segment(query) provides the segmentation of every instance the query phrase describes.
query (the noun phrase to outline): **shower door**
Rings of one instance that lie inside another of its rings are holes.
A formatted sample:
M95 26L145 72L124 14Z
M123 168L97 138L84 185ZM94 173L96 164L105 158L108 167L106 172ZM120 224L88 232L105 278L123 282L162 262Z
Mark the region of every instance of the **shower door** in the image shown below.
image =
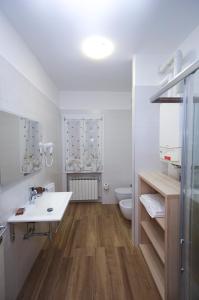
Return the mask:
M182 238L181 242L182 246L182 264L181 268L182 274L181 289L181 299L199 300L199 70L185 79L184 115L184 143L183 148L182 171L182 223Z
M5 299L5 282L4 265L4 241L1 236L0 239L0 299L3 300Z

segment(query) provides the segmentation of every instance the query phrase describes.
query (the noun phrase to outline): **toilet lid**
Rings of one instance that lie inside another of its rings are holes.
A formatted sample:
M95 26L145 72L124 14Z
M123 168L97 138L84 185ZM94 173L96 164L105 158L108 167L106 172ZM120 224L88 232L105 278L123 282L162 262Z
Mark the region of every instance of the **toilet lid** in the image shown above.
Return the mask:
M132 188L126 188L128 187L124 188L126 187L122 188L116 188L115 191L116 193L121 194L132 194Z

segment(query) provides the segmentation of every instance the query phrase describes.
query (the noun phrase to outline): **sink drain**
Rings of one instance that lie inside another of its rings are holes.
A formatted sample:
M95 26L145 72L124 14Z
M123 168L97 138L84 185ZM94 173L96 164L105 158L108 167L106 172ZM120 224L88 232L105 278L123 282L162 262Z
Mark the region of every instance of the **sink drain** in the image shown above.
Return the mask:
M47 212L52 212L53 210L53 208L47 208Z

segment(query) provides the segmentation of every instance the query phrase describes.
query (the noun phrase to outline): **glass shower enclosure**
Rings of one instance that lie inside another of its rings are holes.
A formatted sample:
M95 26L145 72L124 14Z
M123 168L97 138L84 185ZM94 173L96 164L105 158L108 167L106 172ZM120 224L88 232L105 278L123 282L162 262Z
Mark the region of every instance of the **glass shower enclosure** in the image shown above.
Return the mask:
M181 205L180 219L179 260L179 299L188 300L199 300L199 60L192 65L180 73L170 82L151 98L151 103L174 103L178 102L182 104L182 143L181 174L181 195L180 199ZM168 97L171 90L174 90L181 85L181 96Z
M182 247L182 261L181 266L182 278L181 283L182 299L186 299L195 300L199 299L199 69L193 74L189 75L185 80L184 112L184 131L183 154L182 177L182 186L181 190L182 208L181 216L182 224L182 237L181 241Z

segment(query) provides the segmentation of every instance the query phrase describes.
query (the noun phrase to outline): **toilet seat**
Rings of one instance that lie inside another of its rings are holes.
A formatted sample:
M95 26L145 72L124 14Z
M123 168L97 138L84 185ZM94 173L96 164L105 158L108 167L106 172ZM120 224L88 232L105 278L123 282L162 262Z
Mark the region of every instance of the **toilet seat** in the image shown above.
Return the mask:
M116 193L121 194L132 194L132 188L124 187L120 187L122 188L116 188L115 191Z

